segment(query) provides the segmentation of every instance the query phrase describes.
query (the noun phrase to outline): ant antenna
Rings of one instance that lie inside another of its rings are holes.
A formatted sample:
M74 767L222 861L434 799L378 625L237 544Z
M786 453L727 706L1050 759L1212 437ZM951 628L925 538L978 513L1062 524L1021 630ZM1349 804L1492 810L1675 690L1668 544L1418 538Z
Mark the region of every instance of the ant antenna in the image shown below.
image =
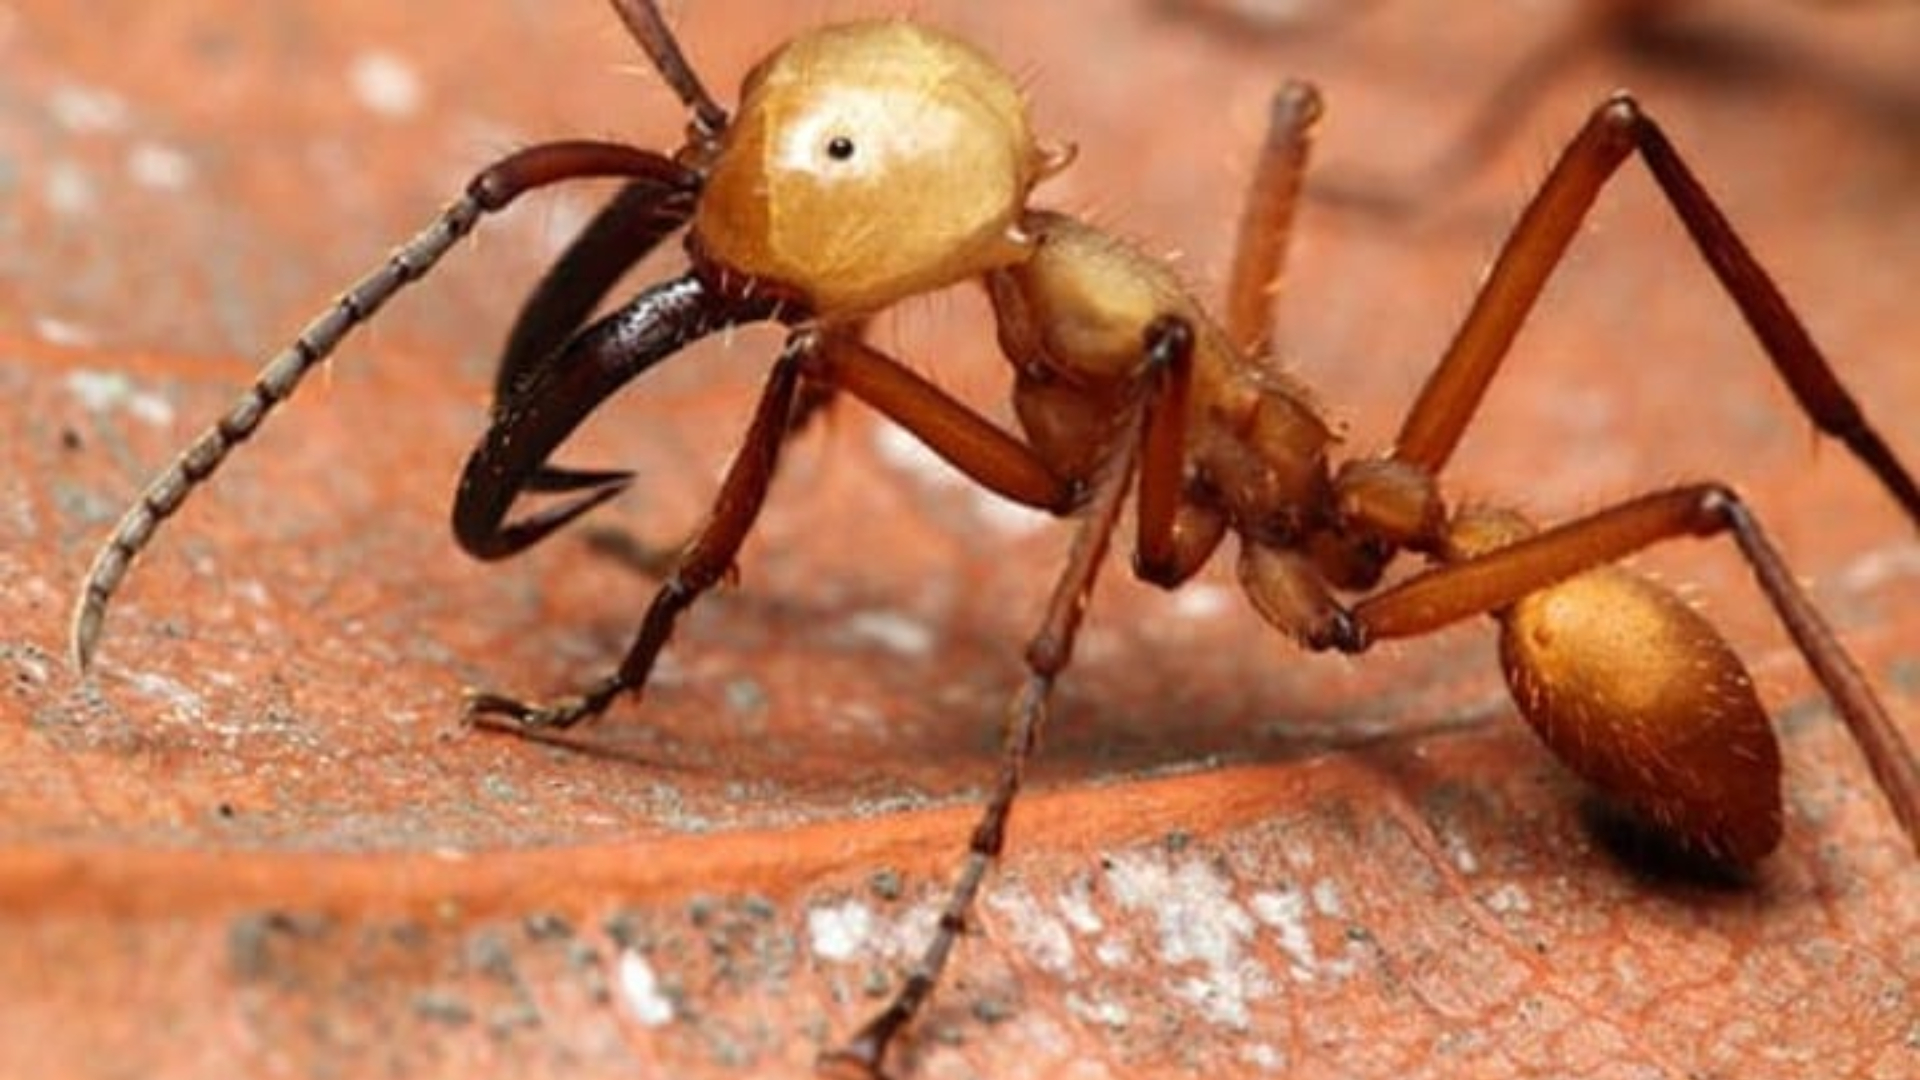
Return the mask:
M654 0L611 0L612 7L650 58L664 80L693 114L693 131L701 142L711 144L727 127L728 114L709 94L689 64Z
M88 669L113 594L158 528L296 388L306 374L329 358L351 330L369 321L401 289L425 276L485 215L500 211L525 192L563 181L592 177L620 177L670 188L686 183L687 170L653 153L617 144L575 140L539 144L511 154L478 173L464 192L431 223L343 293L261 369L249 387L215 423L147 485L98 552L88 572L72 621L71 657L77 671Z

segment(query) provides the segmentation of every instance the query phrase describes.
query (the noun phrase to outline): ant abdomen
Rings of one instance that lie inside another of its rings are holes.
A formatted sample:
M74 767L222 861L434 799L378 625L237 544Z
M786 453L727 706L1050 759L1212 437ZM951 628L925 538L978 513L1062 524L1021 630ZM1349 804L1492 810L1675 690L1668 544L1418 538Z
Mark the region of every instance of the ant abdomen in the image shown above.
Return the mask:
M1522 714L1551 749L1576 772L1658 829L1714 856L1742 864L1753 863L1777 847L1782 832L1779 749L1768 719L1742 663L1711 623L1672 591L1630 570L1607 566L1529 595L1501 615L1500 655L1509 686Z
M1712 624L1676 593L1645 576L1616 565L1598 568L1527 595L1498 613L1501 666L1519 711L1556 756L1615 803L1658 830L1716 858L1749 865L1774 850L1781 837L1780 756L1776 738L1743 663ZM1455 557L1496 547L1533 531L1519 516L1500 511L1468 511L1451 531Z

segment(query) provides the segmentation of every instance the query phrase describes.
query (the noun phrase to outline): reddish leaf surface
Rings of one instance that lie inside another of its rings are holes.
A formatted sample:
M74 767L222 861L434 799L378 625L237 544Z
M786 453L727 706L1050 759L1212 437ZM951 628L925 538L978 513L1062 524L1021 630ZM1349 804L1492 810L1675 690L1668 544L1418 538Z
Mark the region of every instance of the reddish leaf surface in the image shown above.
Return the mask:
M65 3L0 4L0 666L0 1075L792 1075L877 1005L918 947L994 763L997 720L1066 531L990 504L853 408L798 451L730 589L692 616L644 706L623 705L566 751L461 730L461 687L561 690L617 657L649 586L565 537L502 567L458 557L443 525L453 477L482 420L490 357L526 284L593 204L582 192L517 208L349 347L159 540L114 610L96 678L81 686L62 664L64 620L82 568L120 505L329 295L410 232L491 155L561 133L670 141L679 119L600 3ZM1853 750L1725 546L1680 545L1643 561L1697 589L1761 678L1788 756L1786 845L1744 884L1669 878L1600 844L1577 788L1512 716L1480 626L1352 662L1299 656L1263 630L1219 572L1171 598L1108 574L979 925L903 1058L910 1076L1882 1076L1920 1074L1920 873ZM1285 302L1287 349L1365 450L1389 434L1531 180L1607 88L1630 82L1670 128L1909 460L1920 390L1911 284L1920 253L1920 16L1910 7L1698 3L1689 47L1602 51L1567 71L1484 175L1423 221L1399 224L1309 206ZM1454 491L1560 515L1678 477L1722 476L1747 490L1912 737L1920 740L1920 564L1910 528L1839 451L1819 450L1642 176L1609 193L1453 470ZM1044 131L1080 142L1081 160L1044 194L1178 256L1198 288L1216 290L1266 96L1283 73L1320 79L1330 98L1317 173L1409 172L1431 158L1557 13L1397 0L1316 35L1259 35L1110 0L1096 4L917 4L1027 74ZM599 516L656 540L678 537L708 498L774 339L751 332L673 364L597 419L574 460L638 468L639 489ZM883 325L885 340L997 415L1004 379L978 298L964 292L914 305ZM688 0L678 17L692 57L724 97L750 61L802 24L869 8Z

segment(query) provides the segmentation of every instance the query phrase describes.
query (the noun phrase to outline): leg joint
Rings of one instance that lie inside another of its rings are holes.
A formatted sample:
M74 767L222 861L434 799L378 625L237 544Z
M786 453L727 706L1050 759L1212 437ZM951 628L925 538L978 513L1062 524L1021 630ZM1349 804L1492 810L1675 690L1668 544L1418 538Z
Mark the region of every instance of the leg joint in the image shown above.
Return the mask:
M1317 652L1335 651L1350 655L1362 653L1372 647L1373 640L1370 628L1349 609L1339 608L1317 623L1302 636L1301 642L1307 649Z
M1149 376L1172 369L1189 359L1194 345L1195 332L1191 323L1186 317L1176 314L1162 314L1149 323L1144 333L1145 359L1143 374Z
M1741 497L1728 485L1718 482L1710 482L1700 486L1697 505L1702 517L1696 524L1694 531L1702 535L1720 531L1724 528L1740 529L1751 522L1751 514Z
M1615 90L1596 111L1595 120L1625 134L1644 122L1645 116L1636 98L1627 90Z
M1070 659L1072 644L1068 637L1049 629L1036 636L1029 644L1025 653L1026 665L1030 671L1041 677L1050 679L1065 668Z

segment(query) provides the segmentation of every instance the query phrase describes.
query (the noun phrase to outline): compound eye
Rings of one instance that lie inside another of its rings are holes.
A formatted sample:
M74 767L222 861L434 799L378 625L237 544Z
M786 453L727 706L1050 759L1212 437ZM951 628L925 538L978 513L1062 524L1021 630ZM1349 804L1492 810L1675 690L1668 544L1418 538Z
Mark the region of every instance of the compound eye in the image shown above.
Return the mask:
M842 134L832 135L826 144L826 154L832 160L838 162L845 162L854 158L856 153L856 146L854 140L848 136Z

